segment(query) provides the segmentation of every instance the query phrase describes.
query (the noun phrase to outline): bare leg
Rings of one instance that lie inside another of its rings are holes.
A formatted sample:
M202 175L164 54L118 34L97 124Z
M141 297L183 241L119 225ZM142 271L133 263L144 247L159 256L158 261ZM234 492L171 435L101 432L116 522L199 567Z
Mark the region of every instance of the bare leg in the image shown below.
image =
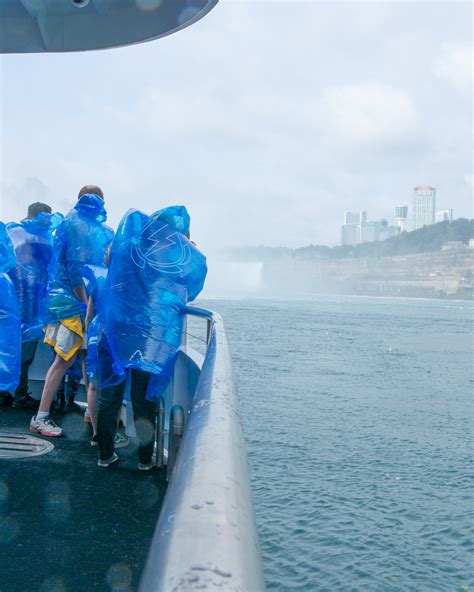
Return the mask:
M86 391L87 392L89 388L89 382L87 374L86 359L85 353L81 353L82 361L81 359L82 369L82 373Z
M90 380L87 391L87 401L88 407L93 429L93 435L95 436L97 433L97 414L98 386L96 380Z
M75 356L67 362L57 355L53 363L47 372L44 385L39 408L39 411L49 413L52 401L63 378L68 369L73 365Z

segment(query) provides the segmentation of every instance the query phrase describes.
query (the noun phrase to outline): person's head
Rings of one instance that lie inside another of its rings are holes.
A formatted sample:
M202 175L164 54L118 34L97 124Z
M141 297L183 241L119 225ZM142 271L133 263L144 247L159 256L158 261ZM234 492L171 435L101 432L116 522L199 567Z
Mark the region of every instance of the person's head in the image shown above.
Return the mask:
M38 214L42 213L46 213L51 214L52 210L50 206L46 204L40 202L36 202L28 205L27 218L29 220L33 220Z
M96 195L104 201L104 197L103 192L100 187L93 185L87 185L83 187L82 187L80 191L79 190L78 199L80 199L83 195L90 194L94 194Z

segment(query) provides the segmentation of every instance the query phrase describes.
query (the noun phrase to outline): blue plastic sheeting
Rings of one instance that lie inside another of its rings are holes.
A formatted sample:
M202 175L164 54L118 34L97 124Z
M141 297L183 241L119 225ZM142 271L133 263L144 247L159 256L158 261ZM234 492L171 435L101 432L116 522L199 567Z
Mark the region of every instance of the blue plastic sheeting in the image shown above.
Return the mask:
M104 388L121 383L126 377L125 369L115 366L115 361L111 352L110 345L101 325L100 317L96 316L93 320L88 329L88 348L86 362L87 374L90 379L98 378L100 383L100 387Z
M16 262L15 255L13 245L11 240L8 234L6 226L3 222L0 222L0 273L6 273L16 266Z
M104 298L107 305L103 307L100 316L113 359L117 380L122 380L128 368L140 369L156 375L155 382L159 384L152 394L157 396L166 386L173 372L175 360L182 340L186 304L197 296L203 287L207 271L206 258L177 228L183 228L188 215L184 208L182 219L178 219L175 211L169 217L165 209L151 217L135 210L128 211L121 222L112 246Z
M190 217L185 207L177 205L178 206L172 206L156 211L151 217L159 220L185 235L189 234L190 228Z
M0 221L0 392L14 392L19 382L21 355L21 324L19 306L14 285L7 273L15 266L15 257L12 243L7 233L5 225Z
M73 289L84 285L83 273L85 264L100 266L105 266L107 251L113 237L113 230L104 224L106 217L106 212L103 200L96 195L86 194L79 199L76 205L68 214L56 232L54 247L54 260L51 271L48 289L48 310L53 321L58 321L76 316L84 317L87 305L78 301L74 294Z
M63 216L57 213L53 214L42 212L33 219L25 219L20 224L13 223L7 224L7 230L12 241L16 257L16 265L9 273L17 293L21 316L22 341L27 342L41 337L43 328L48 322L46 299L47 294L48 270L53 254L53 232L63 220Z
M85 265L83 269L83 277L85 281L88 295L92 298L94 310L94 316L98 314L103 298L103 293L104 293L108 270L107 268L94 265Z
M93 302L93 310L94 316L88 328L87 334L88 340L88 345L86 362L87 374L90 380L96 378L99 374L99 363L100 367L101 384L102 388L116 384L122 381L124 377L116 374L113 368L114 361L110 352L110 348L107 340L102 330L99 317L99 313L104 301L104 293L108 270L108 268L88 265L84 266L84 277L86 281L87 291Z

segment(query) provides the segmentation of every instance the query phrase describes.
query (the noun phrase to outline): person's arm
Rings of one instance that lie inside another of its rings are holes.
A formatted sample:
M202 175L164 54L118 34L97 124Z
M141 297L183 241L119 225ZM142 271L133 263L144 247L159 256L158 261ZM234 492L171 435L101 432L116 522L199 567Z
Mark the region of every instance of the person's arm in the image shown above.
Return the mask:
M88 301L86 315L85 320L85 324L86 332L94 316L94 307L92 297L89 297Z
M73 290L74 294L77 299L78 300L86 305L88 305L88 299L86 290L84 284L83 284L73 288Z

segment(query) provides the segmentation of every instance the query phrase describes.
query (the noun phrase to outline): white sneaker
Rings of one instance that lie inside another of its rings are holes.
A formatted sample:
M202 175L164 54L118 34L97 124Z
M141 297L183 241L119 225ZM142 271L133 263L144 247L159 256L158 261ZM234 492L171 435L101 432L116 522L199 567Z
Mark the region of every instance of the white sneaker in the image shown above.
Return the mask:
M109 459L105 460L98 460L98 466L101 467L108 467L115 462L119 460L119 458L115 452L114 452L112 456Z
M139 461L138 465L138 469L141 471L148 471L152 469L156 466L156 463L152 462L148 463L140 463Z
M62 436L63 432L62 428L59 427L49 415L41 419L37 419L35 415L32 417L29 428L31 433L38 433L46 437L58 437Z

